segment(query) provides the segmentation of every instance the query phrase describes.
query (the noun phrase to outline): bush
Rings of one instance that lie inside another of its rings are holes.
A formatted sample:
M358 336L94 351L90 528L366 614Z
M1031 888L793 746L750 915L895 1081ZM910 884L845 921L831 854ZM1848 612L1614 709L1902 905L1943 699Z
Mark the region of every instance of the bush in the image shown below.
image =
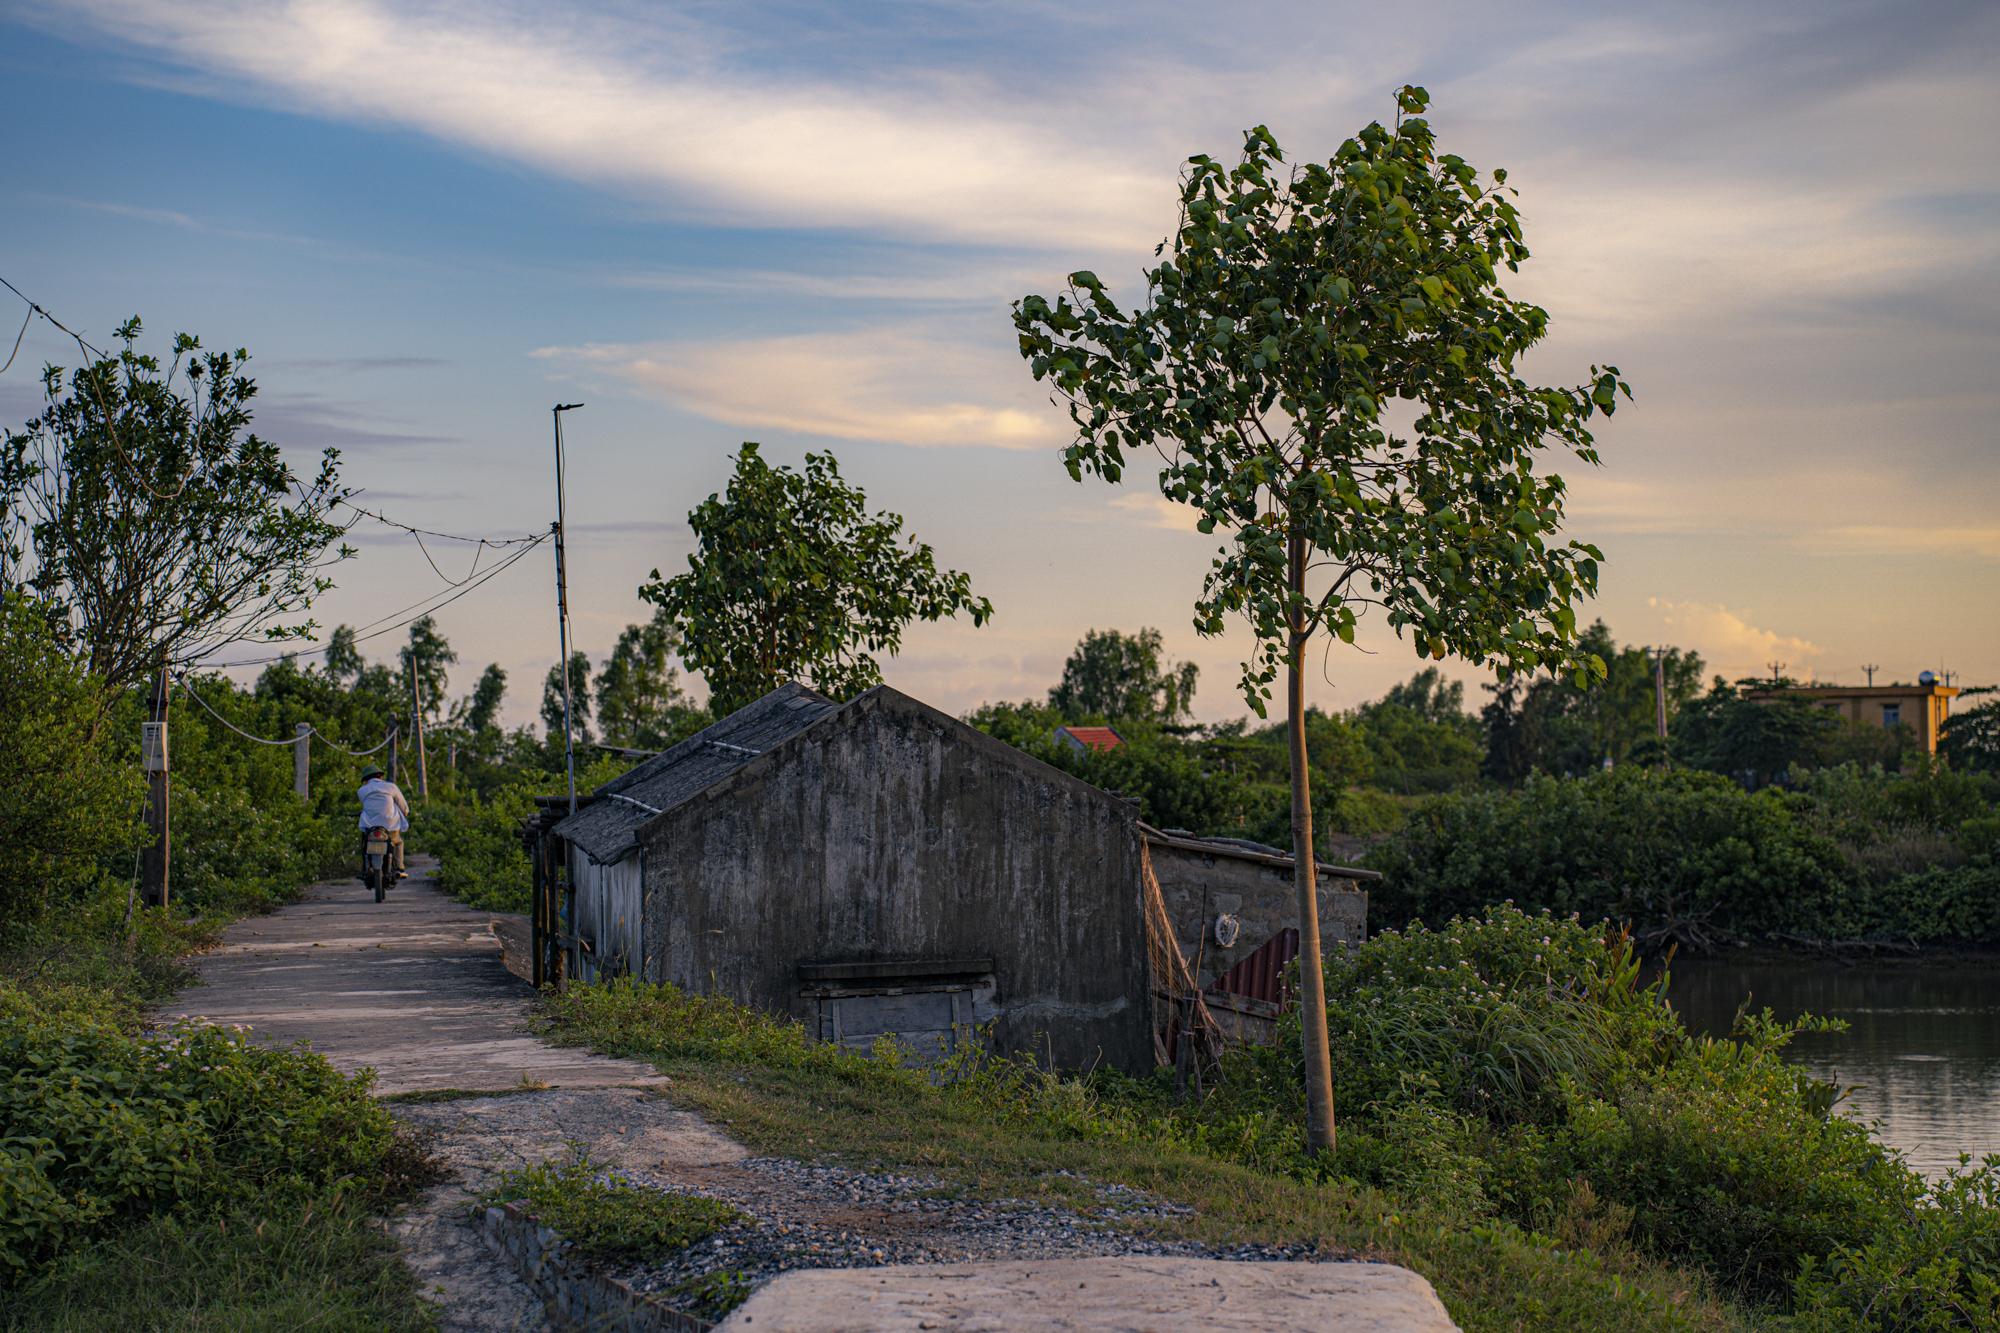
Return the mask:
M1887 1328L1923 1333L2000 1328L2000 1156L1989 1156L1976 1168L1966 1158L1932 1186L1905 1226L1894 1228L1860 1246L1839 1245L1823 1259L1808 1260L1795 1283L1796 1305L1804 1322L1817 1326Z
M1627 768L1575 778L1532 777L1521 789L1439 797L1421 808L1369 860L1386 878L1370 892L1376 918L1394 924L1468 914L1502 898L1564 915L1629 923L1649 945L1673 940L1705 948L1727 939L1878 939L1973 943L2000 941L2000 894L1983 854L1981 800L1985 782L1934 770L1906 777L1846 768L1802 777L1802 789L1747 791L1729 779L1710 773Z
M580 1157L562 1165L542 1163L508 1173L489 1196L490 1201L520 1202L532 1216L592 1256L611 1259L646 1257L690 1246L747 1218L738 1210L713 1199L636 1184Z
M564 774L528 769L483 795L470 787L439 793L417 813L411 836L414 845L439 857L439 887L479 910L516 913L529 911L533 871L522 842L522 825L536 813L536 800L564 790ZM577 773L578 792L587 792L632 768L632 761L606 756Z
M250 1196L308 1201L354 1178L353 1194L370 1197L381 1188L380 1169L396 1150L393 1121L369 1095L367 1079L344 1077L322 1058L303 1050L270 1050L223 1029L187 1021L158 1034L134 1035L76 1008L51 1016L27 1014L14 1005L0 1020L0 1065L11 1072L0 1088L0 1279L17 1279L52 1256L124 1225L169 1211L185 1219L220 1215Z
M131 854L143 834L138 820L145 786L136 767L115 762L101 694L96 684L66 655L53 626L36 605L11 592L0 596L0 775L0 848L0 923L18 924L34 919L56 903L72 903L98 883L102 862Z

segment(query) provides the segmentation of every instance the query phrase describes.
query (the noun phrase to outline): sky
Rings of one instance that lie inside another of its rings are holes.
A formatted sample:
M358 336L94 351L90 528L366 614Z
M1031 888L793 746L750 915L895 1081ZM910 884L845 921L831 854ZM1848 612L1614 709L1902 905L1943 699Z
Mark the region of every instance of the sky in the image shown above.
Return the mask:
M991 622L912 626L886 680L947 711L1044 695L1085 630L1158 626L1172 655L1201 666L1196 713L1212 721L1246 711L1234 685L1248 635L1197 636L1189 617L1214 545L1135 468L1121 486L1071 482L1057 457L1069 434L1016 352L1008 303L1088 267L1127 293L1173 221L1177 169L1191 153L1233 156L1247 127L1267 123L1293 158L1325 157L1369 120L1391 118L1396 86L1424 84L1443 149L1510 173L1533 255L1509 289L1549 309L1553 333L1525 364L1533 380L1579 383L1593 362L1619 365L1636 397L1600 430L1601 467L1568 460L1570 534L1606 551L1598 614L1621 641L1686 646L1729 677L1765 669L1831 682L1949 669L1962 684L2000 677L2000 7L1988 3L1259 5L892 3L385 4L370 0L0 0L0 274L100 344L124 316L254 354L258 430L304 467L330 446L364 502L416 527L505 537L546 530L555 509L549 406L570 400L568 530L574 633L595 660L647 609L635 592L651 571L685 567L688 509L723 486L740 441L783 463L820 450L995 603ZM552 562L544 548L439 613L463 692L489 660L510 671L512 720L532 718L556 644ZM364 523L317 620L365 624L445 585L403 534ZM1362 704L1422 665L1386 627L1365 624L1357 645L1324 654L1309 693L1329 709ZM36 321L0 385L0 421L33 414L42 363L71 364L75 349ZM472 548L432 543L444 574L461 577Z

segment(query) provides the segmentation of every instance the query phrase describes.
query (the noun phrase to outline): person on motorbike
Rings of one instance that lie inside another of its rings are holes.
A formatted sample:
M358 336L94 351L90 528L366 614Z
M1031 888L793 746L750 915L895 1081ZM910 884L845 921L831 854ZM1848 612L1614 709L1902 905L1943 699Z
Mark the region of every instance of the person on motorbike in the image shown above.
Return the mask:
M403 833L409 826L410 807L404 795L396 784L388 780L379 767L370 766L362 771L362 784L358 792L361 804L359 824L364 833L371 829L383 829L391 845L398 879L407 878Z

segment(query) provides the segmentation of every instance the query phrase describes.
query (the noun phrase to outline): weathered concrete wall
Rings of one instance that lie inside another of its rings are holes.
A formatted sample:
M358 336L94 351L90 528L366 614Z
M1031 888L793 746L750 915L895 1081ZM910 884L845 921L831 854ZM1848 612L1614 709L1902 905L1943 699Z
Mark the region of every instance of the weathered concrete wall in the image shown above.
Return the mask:
M1155 875L1178 939L1191 967L1201 950L1199 981L1205 986L1287 926L1299 925L1291 867L1159 843L1149 848ZM1317 882L1322 949L1329 951L1341 943L1360 943L1365 937L1367 895L1349 880L1321 874ZM1242 927L1235 945L1225 949L1218 944L1212 928L1218 916L1226 913L1237 916Z
M817 1001L802 995L799 963L993 958L992 1022L999 1049L1051 1055L1057 1064L1076 1068L1100 1060L1133 1070L1151 1065L1147 976L1139 902L1138 841L1129 805L891 691L876 691L743 769L718 787L650 823L644 831L646 975L817 1022Z

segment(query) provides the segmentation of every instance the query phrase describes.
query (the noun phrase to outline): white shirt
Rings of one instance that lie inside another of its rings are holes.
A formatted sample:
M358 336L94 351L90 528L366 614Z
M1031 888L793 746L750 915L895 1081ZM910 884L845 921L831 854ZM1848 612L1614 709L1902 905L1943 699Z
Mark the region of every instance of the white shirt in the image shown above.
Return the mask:
M359 789L361 808L359 827L364 830L371 828L385 828L400 832L409 829L409 804L397 785L381 778L367 780Z

